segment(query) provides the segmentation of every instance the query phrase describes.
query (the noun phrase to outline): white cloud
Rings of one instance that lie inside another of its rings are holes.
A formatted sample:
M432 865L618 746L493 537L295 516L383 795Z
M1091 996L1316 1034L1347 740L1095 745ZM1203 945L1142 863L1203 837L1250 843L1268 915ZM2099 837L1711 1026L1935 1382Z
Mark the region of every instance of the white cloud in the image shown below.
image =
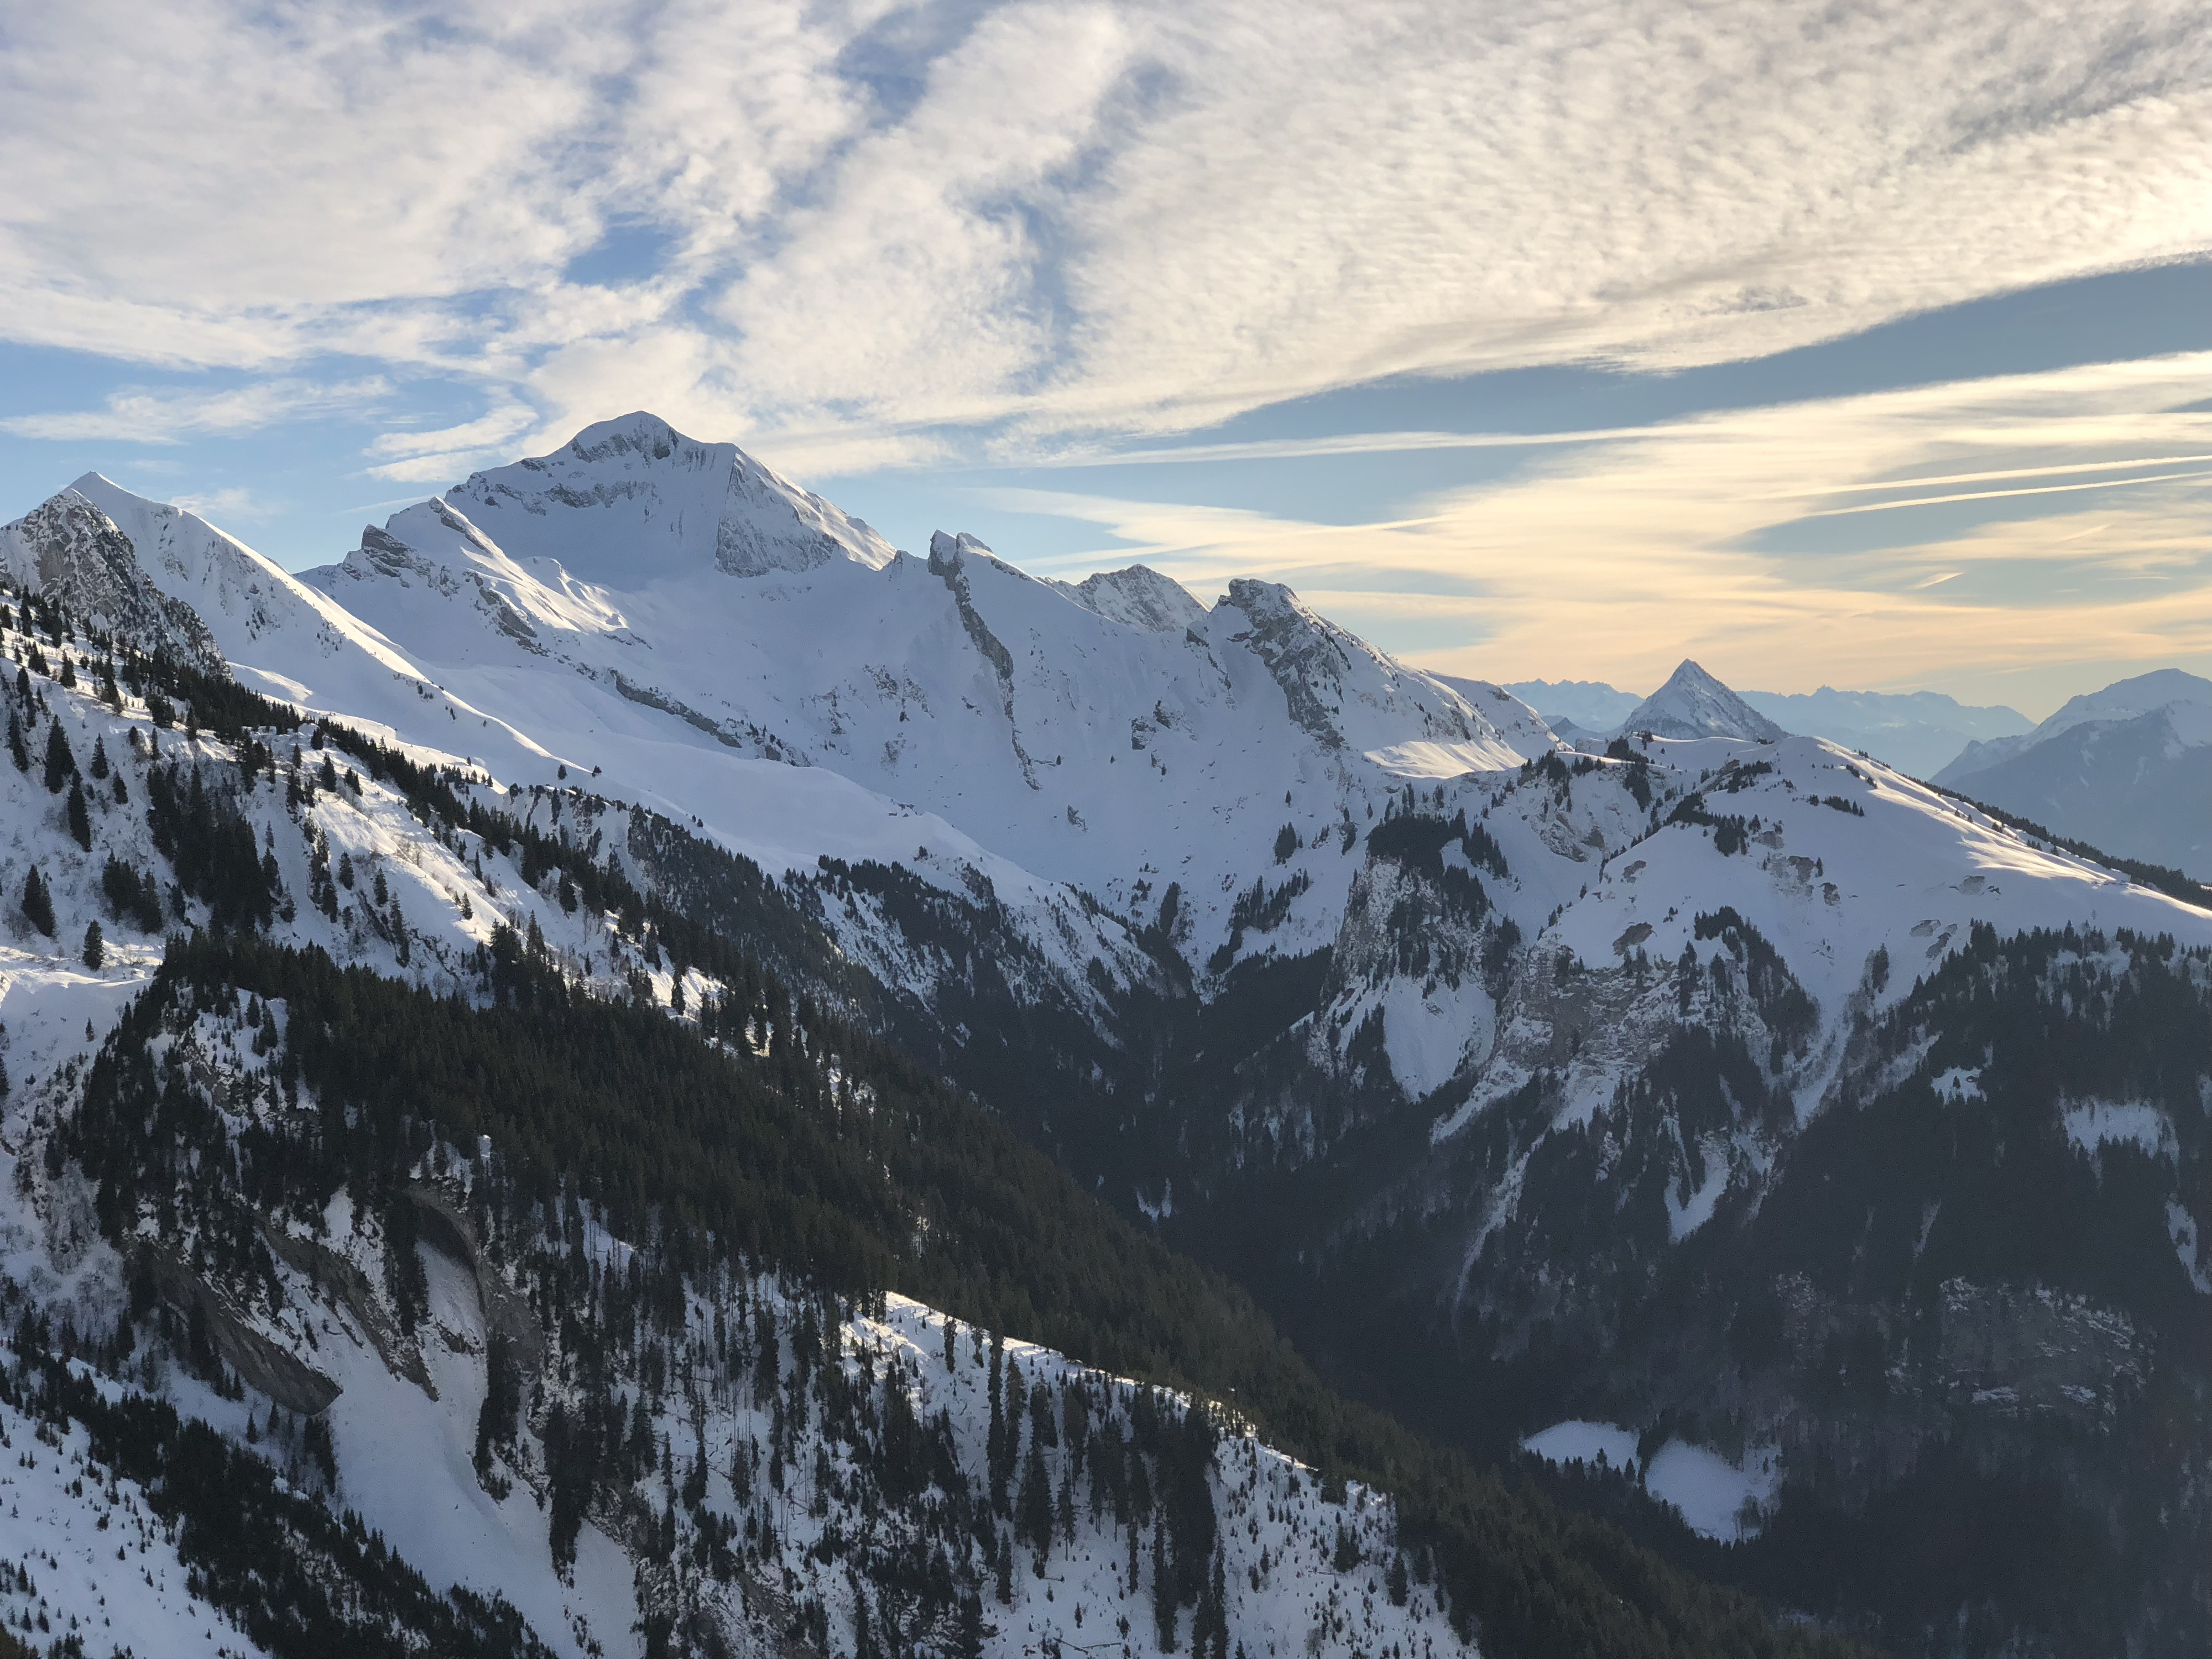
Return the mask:
M416 455L367 468L367 476L390 483L443 484L459 481L482 463L493 458L495 453L481 447Z
M139 362L271 368L328 352L458 374L538 410L540 437L643 403L715 435L805 434L820 453L927 453L918 431L970 422L1012 448L1081 431L1171 431L1291 395L1381 375L1599 357L1662 367L1764 353L1991 292L2212 248L2212 38L2197 0L2135 0L2027 10L1999 0L1729 0L1691 9L1662 0L1390 0L1335 9L1249 0L891 3L890 0L670 0L611 9L573 0L270 7L245 0L87 0L15 15L0 68L0 332ZM641 281L584 286L563 273L616 222L660 239Z
M373 377L330 384L292 379L265 380L214 392L128 391L111 394L100 410L18 416L0 420L0 429L21 437L60 441L118 440L150 443L172 443L201 434L246 433L290 419L362 412L388 395L392 386L383 377Z
M2045 707L2101 682L2082 666L2212 659L2212 499L2202 469L2099 479L2092 504L2078 513L2008 517L2002 492L1928 511L1921 496L1851 531L1805 504L1861 488L1910 489L1923 477L2065 476L2106 465L2142 470L2212 448L2212 353L1747 410L1686 420L1544 458L1509 481L1449 492L1390 524L1320 525L1238 511L1030 490L994 492L994 505L1097 523L1126 544L1054 568L1146 561L1203 590L1236 574L1261 573L1292 583L1326 611L1428 666L1501 679L1582 678L1655 684L1686 653L1737 684L1776 690L1923 684ZM1970 523L1940 515L1951 507L1973 509Z
M183 494L173 498L173 505L212 521L228 523L258 521L269 517L278 509L252 489L244 487L229 487L198 494Z
M394 430L381 434L370 443L366 453L374 457L408 457L435 453L471 452L493 447L513 438L530 426L536 417L529 409L511 404L491 411L471 422L431 431Z
M380 463L367 469L369 476L392 482L413 483L441 482L460 478L478 465L506 458L501 447L533 426L538 418L528 407L508 403L471 422L432 430L397 429L381 434L368 445L363 453Z

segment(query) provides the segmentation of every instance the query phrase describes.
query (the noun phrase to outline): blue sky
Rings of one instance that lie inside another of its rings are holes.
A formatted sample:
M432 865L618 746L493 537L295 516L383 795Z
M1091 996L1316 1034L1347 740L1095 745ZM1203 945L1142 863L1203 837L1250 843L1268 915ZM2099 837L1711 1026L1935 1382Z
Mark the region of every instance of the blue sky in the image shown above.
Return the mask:
M484 465L552 447L589 421L647 406L699 437L733 440L915 548L936 527L969 529L1026 568L1061 575L1141 557L1209 596L1232 573L1287 580L1320 609L1425 666L1498 678L1595 678L1647 689L1686 653L1741 685L1931 687L2042 714L2071 693L2160 665L2212 670L2212 33L2190 4L1802 3L1393 4L793 3L131 4L91 0L0 24L0 516L20 512L88 469L194 508L295 568L342 556L362 526Z

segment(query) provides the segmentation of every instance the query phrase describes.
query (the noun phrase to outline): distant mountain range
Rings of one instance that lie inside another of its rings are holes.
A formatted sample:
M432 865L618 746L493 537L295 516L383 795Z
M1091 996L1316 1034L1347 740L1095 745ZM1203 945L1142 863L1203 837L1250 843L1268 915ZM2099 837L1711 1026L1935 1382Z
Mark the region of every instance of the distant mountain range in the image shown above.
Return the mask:
M1973 744L1937 775L1935 781L2027 817L2057 832L2212 880L2212 681L2170 668L2116 683L2096 693L2075 697L2033 731Z
M2172 668L2140 676L2075 698L2039 726L2009 708L1967 706L1934 691L1891 694L1821 689L1814 694L1733 693L1687 662L1661 691L1643 701L1599 681L1508 683L1502 688L1534 707L1554 732L1572 744L1595 750L1619 732L1649 730L1681 738L1697 731L1752 738L1785 731L1820 737L2030 820L2056 834L2090 842L2118 854L2212 879L2212 682Z
M1972 743L2027 732L2033 722L2010 708L1967 706L1942 694L1926 691L1896 694L1822 689L1809 694L1785 694L1753 690L1737 693L1743 703L1784 730L1821 738L1870 756L1915 777L1931 778ZM1504 688L1537 709L1556 732L1573 741L1586 738L1603 739L1626 727L1641 699L1599 681L1530 681L1510 684Z

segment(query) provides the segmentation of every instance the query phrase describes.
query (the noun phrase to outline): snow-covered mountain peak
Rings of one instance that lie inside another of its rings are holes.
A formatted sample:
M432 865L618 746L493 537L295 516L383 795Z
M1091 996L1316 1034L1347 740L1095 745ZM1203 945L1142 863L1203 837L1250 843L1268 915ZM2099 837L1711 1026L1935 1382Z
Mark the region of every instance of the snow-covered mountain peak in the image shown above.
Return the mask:
M2156 741L2185 748L2195 745L2187 735L2203 722L2194 711L2212 708L2212 681L2175 669L2163 669L2115 683L2098 691L2076 696L2030 732L1972 744L1936 776L1947 786L1962 786L1967 779L1992 771L2067 732L2094 727L2111 727L2161 713L2168 717L2153 723L2160 728Z
M71 486L0 530L0 564L12 579L147 649L167 649L208 667L221 668L223 656L208 627L189 605L172 599L152 581L136 555L131 539L94 500Z
M618 588L708 568L741 577L806 571L840 559L879 569L896 556L894 548L871 527L779 475L731 443L708 444L678 433L657 416L639 412L587 427L559 452L475 474L447 498L498 544L516 558L550 557L582 580Z
M1662 687L1629 714L1619 728L1624 732L1649 732L1662 737L1686 738L1719 737L1771 742L1787 735L1781 726L1760 714L1693 660L1686 659Z
M2167 668L2120 681L2099 690L2074 697L2039 727L2039 735L2047 736L2087 720L2128 718L2173 704L2212 705L2212 681L2175 668Z
M2075 698L2031 732L1972 744L1935 776L1938 783L2018 812L2061 835L2077 836L2115 851L2185 871L2201 879L2212 872L2212 681L2172 668L2139 676Z
M969 558L980 557L1002 568L1011 569L989 546L970 533L938 531L932 533L928 557L931 568L941 574L957 570Z
M1206 607L1178 582L1140 563L1115 571L1096 573L1074 584L1054 584L1079 604L1101 616L1148 632L1180 635L1200 624L1206 616Z
M1412 743L1458 744L1495 743L1500 758L1492 762L1468 757L1456 770L1518 763L1493 726L1462 696L1431 677L1408 668L1304 605L1291 589L1280 584L1240 577L1232 580L1200 631L1217 647L1237 646L1260 660L1281 689L1291 720L1327 750L1389 750Z

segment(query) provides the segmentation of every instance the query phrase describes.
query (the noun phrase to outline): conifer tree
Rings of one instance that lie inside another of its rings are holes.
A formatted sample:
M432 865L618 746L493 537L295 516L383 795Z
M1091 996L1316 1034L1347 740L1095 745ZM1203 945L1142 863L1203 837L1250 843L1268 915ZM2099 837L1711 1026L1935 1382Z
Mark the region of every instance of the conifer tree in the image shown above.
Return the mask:
M995 1627L986 1627L983 1623L981 1598L972 1591L963 1596L954 1651L959 1659L981 1659L985 1635L996 1635Z
M1222 1555L1218 1551L1212 1559L1211 1579L1201 1599L1193 1627L1193 1650L1198 1659L1227 1659L1227 1632L1225 1574Z
M9 743L10 757L19 772L28 772L30 766L30 761L23 734L20 715L11 709L9 722Z
M27 875L21 902L24 914L36 930L50 938L54 934L55 919L51 896L40 870L34 864Z
M1053 1410L1051 1391L1042 1376L1031 1389L1028 1401L1033 1438L1045 1447L1056 1449L1060 1442Z
M49 723L49 737L45 759L45 785L49 793L59 793L64 783L76 770L75 762L60 720L57 719Z
M70 781L66 807L66 818L70 833L82 848L89 852L92 845L92 832L86 800L81 783L74 779Z
M1054 1529L1050 1479L1044 1464L1042 1448L1034 1436L1030 1438L1024 1463L1016 1515L1017 1533L1036 1551L1038 1577L1042 1577Z
M84 963L89 969L99 970L104 964L104 941L100 923L96 919L88 923L84 938L82 954Z
M1006 1506L1004 1470L1006 1463L1006 1442L1008 1429L1002 1398L1004 1335L994 1332L990 1348L987 1389L991 1410L987 1443L987 1471L989 1480L991 1504L994 1512L1004 1515Z
M1159 1649L1163 1654L1173 1654L1176 1650L1178 1607L1172 1575L1169 1568L1164 1522L1156 1519L1152 1553L1152 1605Z

